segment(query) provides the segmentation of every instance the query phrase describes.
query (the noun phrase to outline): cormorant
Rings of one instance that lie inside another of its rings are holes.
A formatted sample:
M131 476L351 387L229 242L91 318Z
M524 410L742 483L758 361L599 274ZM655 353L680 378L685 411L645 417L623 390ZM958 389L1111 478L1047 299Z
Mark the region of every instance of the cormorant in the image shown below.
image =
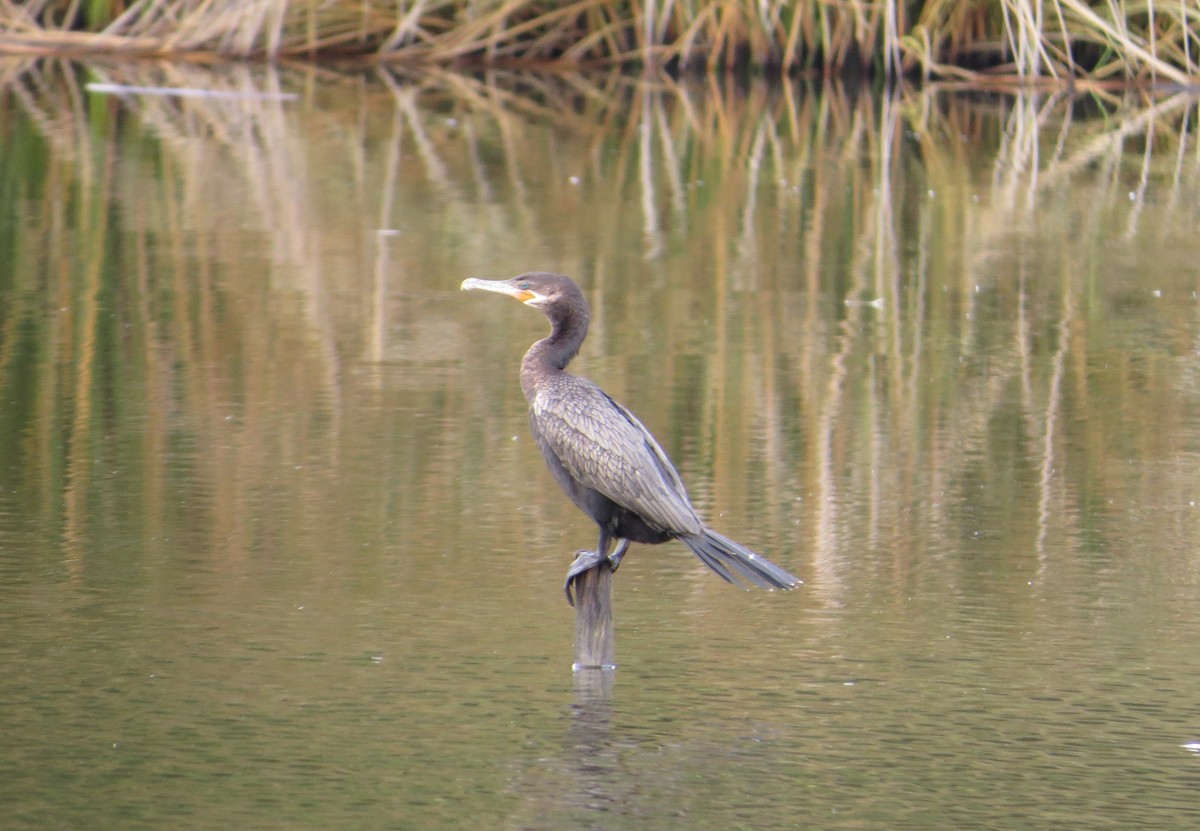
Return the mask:
M534 271L501 282L469 278L462 283L461 290L484 290L508 295L543 312L553 326L550 335L534 343L523 357L520 373L521 386L529 403L532 433L554 477L574 503L600 526L596 551L581 551L569 569L564 587L569 604L574 605L570 584L580 575L606 558L615 572L630 542L657 544L678 538L718 575L735 586L747 581L763 588L792 589L802 582L769 560L705 526L693 508L678 472L651 433L634 415L590 381L564 371L587 336L591 308L577 285L564 275ZM607 553L614 540L618 543L611 556Z

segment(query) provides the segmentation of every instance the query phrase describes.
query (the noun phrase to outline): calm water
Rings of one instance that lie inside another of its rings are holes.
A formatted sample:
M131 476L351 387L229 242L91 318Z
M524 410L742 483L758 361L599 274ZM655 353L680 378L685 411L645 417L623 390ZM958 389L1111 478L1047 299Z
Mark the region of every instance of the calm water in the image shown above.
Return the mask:
M0 64L0 798L7 828L685 829L1197 828L1200 816L1200 630L1200 169L1193 98L1084 99L911 93L891 102L804 87L642 86L628 78L411 77L160 66L88 67ZM458 293L463 276L504 277L538 267L571 273L592 296L595 328L576 366L638 412L665 444L711 523L806 578L797 593L738 592L710 574L680 545L633 548L616 580L618 670L602 690L571 677L573 619L560 585L574 549L593 543L593 527L556 489L531 443L515 371L524 348L546 330L541 316L503 298ZM296 99L115 97L88 92L88 81L296 93Z

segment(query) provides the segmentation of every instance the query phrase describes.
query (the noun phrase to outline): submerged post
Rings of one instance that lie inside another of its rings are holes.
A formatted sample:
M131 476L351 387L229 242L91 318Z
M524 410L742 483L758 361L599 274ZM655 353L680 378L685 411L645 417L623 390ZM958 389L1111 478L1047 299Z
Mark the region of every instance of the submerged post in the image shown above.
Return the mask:
M609 562L605 558L596 566L579 575L575 581L576 609L575 671L615 668L615 646L612 604L612 585L613 571Z

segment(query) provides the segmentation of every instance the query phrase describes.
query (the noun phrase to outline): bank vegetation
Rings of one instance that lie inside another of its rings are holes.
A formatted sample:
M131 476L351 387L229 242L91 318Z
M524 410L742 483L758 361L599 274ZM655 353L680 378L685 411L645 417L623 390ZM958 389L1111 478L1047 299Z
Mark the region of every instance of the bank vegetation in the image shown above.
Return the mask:
M425 0L29 0L0 0L0 53L51 54L109 53L213 59L367 59L441 64L660 67L677 70L928 77L970 80L1083 80L1108 84L1165 82L1188 85L1200 72L1200 5L1190 0L909 0L808 0Z

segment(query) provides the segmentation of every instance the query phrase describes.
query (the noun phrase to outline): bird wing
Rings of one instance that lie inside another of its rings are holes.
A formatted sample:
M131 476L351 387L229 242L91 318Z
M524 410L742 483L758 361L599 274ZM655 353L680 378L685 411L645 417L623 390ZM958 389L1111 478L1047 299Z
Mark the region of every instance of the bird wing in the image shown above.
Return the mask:
M549 389L537 395L531 403L531 413L542 439L574 479L664 530L695 533L703 527L689 502L683 482L664 451L644 425L630 412L589 381L571 376L569 389Z

